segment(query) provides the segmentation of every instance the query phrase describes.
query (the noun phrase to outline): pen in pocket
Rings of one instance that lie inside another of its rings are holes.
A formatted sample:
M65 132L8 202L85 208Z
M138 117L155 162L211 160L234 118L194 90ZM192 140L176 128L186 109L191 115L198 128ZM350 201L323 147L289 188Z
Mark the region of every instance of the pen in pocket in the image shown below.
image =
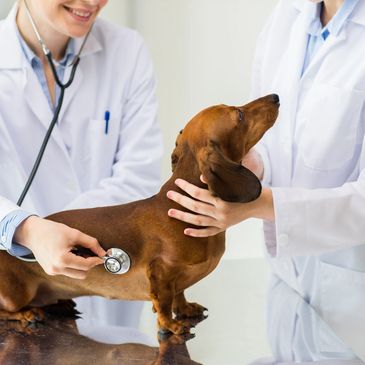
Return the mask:
M110 116L110 112L108 111L105 112L105 118L104 116L105 122L105 134L108 134L109 126Z

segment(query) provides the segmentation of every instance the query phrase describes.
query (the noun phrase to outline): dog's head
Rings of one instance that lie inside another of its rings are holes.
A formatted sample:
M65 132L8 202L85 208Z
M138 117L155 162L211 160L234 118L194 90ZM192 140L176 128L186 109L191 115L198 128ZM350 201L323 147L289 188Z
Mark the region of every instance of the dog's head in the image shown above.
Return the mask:
M178 135L175 149L171 156L173 172L184 155L188 150L194 155L202 175L206 178L210 192L226 201L235 202L247 202L257 199L261 193L261 184L257 177L249 170L240 164L245 155L260 139L264 134L274 123L278 115L279 105L279 98L275 93L261 98L240 107L221 105L214 106L204 110L194 117Z

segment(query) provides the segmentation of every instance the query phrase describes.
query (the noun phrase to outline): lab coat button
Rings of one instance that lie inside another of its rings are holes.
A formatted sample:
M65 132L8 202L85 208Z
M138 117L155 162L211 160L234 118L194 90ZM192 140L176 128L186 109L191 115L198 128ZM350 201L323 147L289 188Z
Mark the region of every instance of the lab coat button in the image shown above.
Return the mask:
M287 234L280 234L278 238L279 238L279 245L282 246L288 246L289 244L289 238Z
M1 241L2 243L6 243L6 236L4 235L2 236L1 237Z

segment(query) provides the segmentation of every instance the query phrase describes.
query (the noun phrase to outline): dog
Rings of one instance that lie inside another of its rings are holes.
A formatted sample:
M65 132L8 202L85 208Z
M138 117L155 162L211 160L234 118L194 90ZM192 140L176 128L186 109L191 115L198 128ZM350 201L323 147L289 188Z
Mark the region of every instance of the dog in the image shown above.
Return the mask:
M279 108L279 98L275 93L238 107L219 105L208 108L196 115L178 135L172 157L172 176L162 187L158 194L146 199L115 206L64 211L51 215L46 218L65 224L96 238L105 250L112 248L122 248L130 256L132 264L130 271L123 275L111 275L101 266L94 267L83 281L63 276L48 276L39 264L24 262L4 252L0 252L0 319L28 322L45 317L41 307L55 303L59 300L69 300L76 297L94 295L115 299L152 301L154 310L157 314L159 328L177 334L189 333L190 326L186 318L202 316L206 308L196 303L188 303L183 291L205 277L217 266L225 250L225 232L206 238L193 238L183 234L187 224L169 217L167 213L170 208L181 208L166 197L167 191L177 188L174 182L177 178L182 178L198 186L208 188L212 194L230 202L251 202L261 195L261 184L257 177L240 163L245 154L255 145L276 120ZM199 180L201 173L206 178L207 186Z

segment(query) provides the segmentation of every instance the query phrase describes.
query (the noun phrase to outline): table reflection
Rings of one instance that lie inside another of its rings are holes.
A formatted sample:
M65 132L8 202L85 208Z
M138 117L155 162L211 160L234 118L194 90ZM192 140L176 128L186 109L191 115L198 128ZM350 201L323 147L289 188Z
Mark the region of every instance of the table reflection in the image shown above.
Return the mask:
M160 336L159 348L137 343L128 343L128 332L131 332L134 341L136 336L134 329L119 328L119 332L114 328L104 328L105 333L109 336L110 332L114 332L113 343L120 336L126 343L116 344L109 344L98 342L79 334L75 321L69 319L65 320L49 319L46 324L37 324L36 326L24 328L18 322L0 322L0 365L7 365L68 365L101 364L110 365L114 364L133 365L166 365L170 364L193 365L200 364L191 359L186 346L186 341L190 340L192 336L176 336L170 335Z
M22 328L18 322L0 322L0 365L82 365L86 364L159 365L289 365L288 358L280 357L273 360L265 344L265 329L264 310L267 268L263 260L245 260L223 261L217 269L207 278L191 288L188 292L188 298L206 305L209 309L209 318L196 321L195 336L160 336L157 341L156 318L149 307L150 318L142 317L142 323L151 323L151 330L142 332L135 329L112 326L105 327L85 325L80 319L76 324L74 319L57 317L62 314L54 310L52 317L34 327ZM281 293L287 316L295 315L298 319L298 326L301 336L295 337L303 340L294 344L285 340L294 336L286 336L285 326L282 327L283 336L276 337L276 345L281 348L288 346L297 364L336 365L365 365L360 359L344 359L344 353L323 352L323 343L328 349L339 348L336 333L307 302L287 287L283 286ZM360 346L363 337L360 331L353 331L343 343L359 345L355 352L358 357L362 357L365 346ZM285 323L281 318L275 317L281 323ZM271 343L275 354L275 343ZM254 360L264 356L266 359ZM292 302L286 299L293 298Z
M57 319L53 318L44 323L25 328L17 322L0 322L0 365L69 365L101 364L146 365L196 365L203 364L192 359L186 345L188 341L201 341L204 345L204 339L194 338L194 335L179 336L171 335L159 335L159 348L140 343L128 343L129 334L134 342L137 338L135 329L111 327L97 328L99 339L105 333L106 337L111 338L111 333L113 342L119 339L126 343L114 344L109 344L93 340L80 334L74 319ZM359 360L339 361L333 360L322 361L314 364L333 365L357 365L364 364ZM295 363L282 363L276 362L271 359L256 360L252 365L289 365ZM240 364L238 358L235 364L227 363L226 365ZM140 334L142 340L145 340L144 335ZM302 364L311 364L304 361ZM212 363L203 363L207 365Z

